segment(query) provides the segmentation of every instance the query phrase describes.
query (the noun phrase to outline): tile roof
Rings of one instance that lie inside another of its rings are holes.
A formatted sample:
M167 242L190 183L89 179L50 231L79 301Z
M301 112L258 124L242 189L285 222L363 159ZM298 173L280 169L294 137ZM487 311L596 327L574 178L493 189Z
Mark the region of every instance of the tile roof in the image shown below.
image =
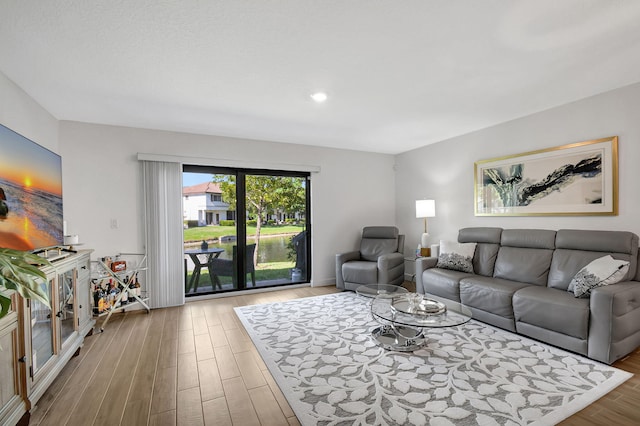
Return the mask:
M199 194L212 193L221 194L222 192L218 184L210 182L207 182L199 184L193 186L183 187L183 195L192 195Z

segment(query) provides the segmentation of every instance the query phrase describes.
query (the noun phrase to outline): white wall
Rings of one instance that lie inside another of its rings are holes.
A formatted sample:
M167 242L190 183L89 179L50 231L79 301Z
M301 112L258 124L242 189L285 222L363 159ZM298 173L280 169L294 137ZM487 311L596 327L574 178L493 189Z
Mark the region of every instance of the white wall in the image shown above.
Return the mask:
M78 233L87 248L94 248L97 256L143 249L141 205L139 201L140 170L135 154L140 152L281 163L294 163L321 166L321 171L312 180L313 268L313 284L326 284L334 282L334 253L355 249L361 227L368 225L396 223L407 236L407 250L413 250L418 243L422 228L422 221L414 217L414 201L420 198L434 198L437 204L437 217L428 220L432 243L442 239L455 239L459 228L467 226L491 226L557 229L566 228L628 230L640 234L640 221L636 218L640 205L640 192L636 188L640 179L640 122L637 118L640 107L640 83L395 156L396 170L394 187L393 156L295 145L68 122L59 122L0 72L0 123L63 156L63 187L68 233ZM614 135L619 136L619 215L594 217L475 217L473 211L473 163L479 160ZM111 230L111 219L117 220L119 227Z
M137 152L194 157L231 159L265 163L282 163L320 166L321 172L312 174L312 284L318 285L335 283L335 253L356 249L363 225L395 224L394 186L394 156L297 145L109 126L61 121L60 126L60 144L65 166L65 214L69 233L78 234L85 248L94 248L96 256L143 250L143 230L140 179L140 166L136 158ZM112 220L118 221L118 229L111 229Z
M205 220L204 213L206 209L207 199L207 194L203 194L199 195L189 195L188 197L182 196L183 204L183 215L185 220L198 220L200 224L205 225Z
M0 123L27 138L54 152L58 153L58 121L20 88L0 72Z
M412 249L418 245L424 222L415 218L415 200L422 198L436 199L436 217L429 219L430 243L436 243L441 239L456 239L458 228L473 226L494 226L506 228L580 229L627 230L640 235L640 222L638 214L640 207L640 192L637 188L640 182L640 121L638 114L640 110L640 84L629 86L449 140L404 153L396 157L397 170L396 181L396 213L399 228L407 233L407 246ZM525 217L474 217L474 176L473 171L475 161L616 135L619 136L619 216Z

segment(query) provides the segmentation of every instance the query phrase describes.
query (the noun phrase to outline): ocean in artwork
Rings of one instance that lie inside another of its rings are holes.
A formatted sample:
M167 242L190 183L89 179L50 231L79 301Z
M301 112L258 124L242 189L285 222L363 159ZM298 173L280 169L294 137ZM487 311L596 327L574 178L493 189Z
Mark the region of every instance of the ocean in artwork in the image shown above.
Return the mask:
M31 250L44 247L49 247L62 244L63 240L63 204L62 197L36 188L19 185L11 181L0 178L0 186L4 191L6 198L5 202L8 208L7 216L0 216L0 247L16 248L22 250Z

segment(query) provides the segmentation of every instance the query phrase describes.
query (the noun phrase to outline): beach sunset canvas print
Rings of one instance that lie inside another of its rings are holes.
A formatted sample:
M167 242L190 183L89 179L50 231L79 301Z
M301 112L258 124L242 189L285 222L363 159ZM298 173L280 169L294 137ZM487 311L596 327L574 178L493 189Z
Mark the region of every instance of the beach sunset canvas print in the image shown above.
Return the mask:
M63 244L63 215L61 157L4 126L0 125L0 247L22 250L31 250Z

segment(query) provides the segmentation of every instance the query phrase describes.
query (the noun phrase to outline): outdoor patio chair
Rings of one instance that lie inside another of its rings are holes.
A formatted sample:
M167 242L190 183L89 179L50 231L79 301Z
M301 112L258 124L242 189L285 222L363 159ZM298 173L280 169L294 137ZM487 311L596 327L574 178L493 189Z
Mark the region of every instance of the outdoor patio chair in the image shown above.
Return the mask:
M217 280L219 285L219 276L231 276L234 288L237 288L237 246L234 244L232 251L232 260L217 258L210 259L210 269L215 275L214 279ZM255 270L253 260L256 244L251 244L246 246L245 263L245 274L251 274L251 281L254 288L256 284L255 277Z

